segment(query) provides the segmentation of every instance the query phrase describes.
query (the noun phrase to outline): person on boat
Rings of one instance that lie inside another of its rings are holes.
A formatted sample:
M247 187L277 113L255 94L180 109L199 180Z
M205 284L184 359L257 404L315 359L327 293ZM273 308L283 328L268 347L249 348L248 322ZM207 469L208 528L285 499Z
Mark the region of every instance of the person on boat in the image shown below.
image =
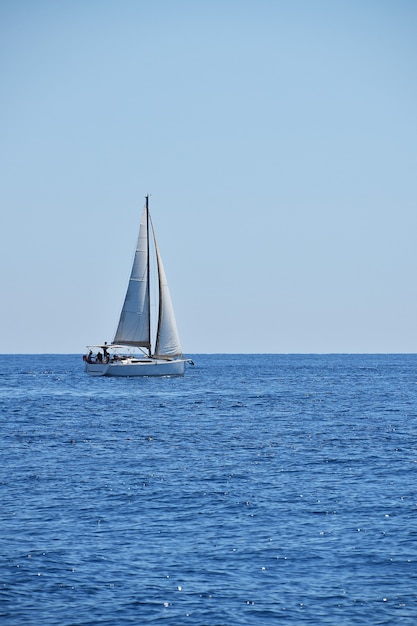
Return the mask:
M102 363L103 358L101 352L98 352L96 358L96 362L98 363Z
M107 342L104 342L103 350L104 362L107 363L109 359L109 355L107 347Z
M87 357L87 362L90 363L92 362L92 350L90 350Z

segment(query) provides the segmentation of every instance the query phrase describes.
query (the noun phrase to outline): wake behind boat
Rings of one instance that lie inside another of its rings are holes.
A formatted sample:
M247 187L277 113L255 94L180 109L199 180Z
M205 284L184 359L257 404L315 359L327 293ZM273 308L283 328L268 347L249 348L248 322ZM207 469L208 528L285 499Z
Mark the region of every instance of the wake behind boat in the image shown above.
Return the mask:
M149 211L149 197L147 196L143 211L132 269L125 299L113 343L88 347L90 352L83 357L85 364L85 370L90 376L184 376L186 363L191 361L183 356L174 313L162 260L156 241L155 233ZM154 262L156 267L158 296L156 332L152 338L151 299L151 266Z

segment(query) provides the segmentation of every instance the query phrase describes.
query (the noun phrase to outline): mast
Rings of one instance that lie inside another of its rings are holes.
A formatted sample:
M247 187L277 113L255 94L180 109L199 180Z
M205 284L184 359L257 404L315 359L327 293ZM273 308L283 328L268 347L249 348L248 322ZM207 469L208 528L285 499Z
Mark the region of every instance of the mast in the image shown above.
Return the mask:
M145 198L146 219L147 243L147 280L149 297L148 300L148 317L150 325L151 323L151 309L150 286L150 261L149 228L150 224L149 213L149 194L147 194ZM151 341L152 332L150 332L149 355L150 357L152 354L152 339Z

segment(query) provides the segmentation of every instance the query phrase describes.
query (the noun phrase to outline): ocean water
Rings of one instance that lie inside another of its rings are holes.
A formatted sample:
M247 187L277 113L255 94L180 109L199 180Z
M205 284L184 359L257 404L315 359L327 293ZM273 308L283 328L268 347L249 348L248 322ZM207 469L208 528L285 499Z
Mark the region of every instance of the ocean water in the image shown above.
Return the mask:
M417 355L196 355L184 378L105 379L85 376L80 355L0 356L0 622L6 626L53 626L152 624L207 626L262 625L416 625L417 617Z

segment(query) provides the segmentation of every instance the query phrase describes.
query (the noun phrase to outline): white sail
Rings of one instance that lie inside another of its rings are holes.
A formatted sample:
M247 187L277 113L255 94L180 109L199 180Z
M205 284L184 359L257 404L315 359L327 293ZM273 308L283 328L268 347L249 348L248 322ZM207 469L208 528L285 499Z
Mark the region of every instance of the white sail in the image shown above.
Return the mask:
M148 274L148 223L147 208L145 207L142 215L139 233L131 275L117 330L113 342L115 344L128 345L147 348L151 348L150 333L150 300Z
M171 298L162 261L157 244L155 233L153 232L157 262L159 281L159 309L158 326L155 350L155 357L166 357L181 356L182 352Z

